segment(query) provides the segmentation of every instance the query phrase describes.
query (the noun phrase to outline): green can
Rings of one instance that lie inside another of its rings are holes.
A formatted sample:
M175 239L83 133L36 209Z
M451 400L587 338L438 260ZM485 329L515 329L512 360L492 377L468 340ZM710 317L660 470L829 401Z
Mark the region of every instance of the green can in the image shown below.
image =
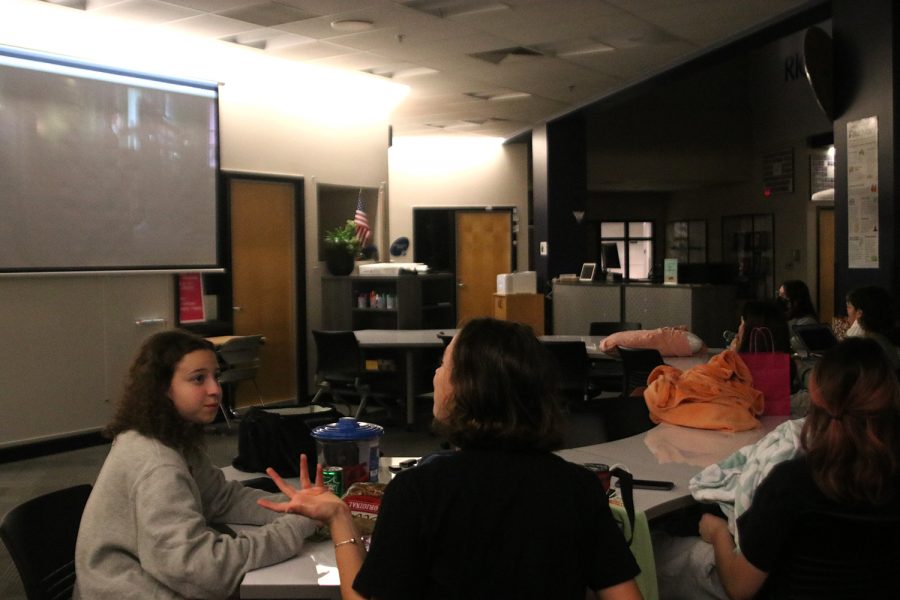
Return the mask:
M341 497L343 493L343 468L339 466L327 466L323 468L323 482L326 487L330 488L333 493L339 497Z

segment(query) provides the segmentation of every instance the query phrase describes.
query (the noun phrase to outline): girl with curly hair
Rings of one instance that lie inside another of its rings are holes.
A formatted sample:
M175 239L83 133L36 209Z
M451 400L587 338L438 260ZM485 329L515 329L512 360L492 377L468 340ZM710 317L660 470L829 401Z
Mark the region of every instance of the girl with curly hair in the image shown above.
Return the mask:
M184 331L165 331L147 338L131 367L125 390L106 432L114 441L86 505L77 539L75 599L130 598L226 598L234 592L246 571L284 560L299 553L305 538L314 531L315 523L296 514L279 516L256 505L265 494L235 482L226 482L221 470L212 465L203 448L203 427L215 419L222 393L217 377L217 359L211 342ZM211 527L214 522L263 525L233 538Z

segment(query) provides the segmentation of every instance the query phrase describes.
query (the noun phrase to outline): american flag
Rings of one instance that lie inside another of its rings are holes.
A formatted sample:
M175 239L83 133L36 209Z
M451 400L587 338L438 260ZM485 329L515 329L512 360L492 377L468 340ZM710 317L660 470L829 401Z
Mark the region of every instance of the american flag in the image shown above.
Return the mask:
M359 192L357 206L354 217L354 221L356 229L356 237L364 248L370 238L371 232L367 216L365 210L365 202L362 189Z

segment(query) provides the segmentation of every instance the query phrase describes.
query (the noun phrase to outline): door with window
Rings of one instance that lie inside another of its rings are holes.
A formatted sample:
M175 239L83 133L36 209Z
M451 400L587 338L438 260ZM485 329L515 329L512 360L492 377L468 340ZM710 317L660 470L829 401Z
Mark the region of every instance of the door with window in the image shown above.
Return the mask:
M653 243L654 223L650 221L601 221L600 228L598 255L602 255L602 244L614 243L618 251L620 267L616 268L607 268L610 272L621 275L625 280L645 280L650 278L654 260Z

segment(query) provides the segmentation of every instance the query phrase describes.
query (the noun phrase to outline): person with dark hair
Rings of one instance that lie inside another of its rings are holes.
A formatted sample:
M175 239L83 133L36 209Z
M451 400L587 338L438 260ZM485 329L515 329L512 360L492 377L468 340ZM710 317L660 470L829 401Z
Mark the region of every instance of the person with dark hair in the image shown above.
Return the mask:
M900 368L900 351L897 346L900 339L897 332L892 300L887 290L879 286L865 286L854 289L847 294L846 305L850 326L846 333L846 337L856 337L865 336L873 339L881 345L889 357L895 370Z
M806 284L800 280L785 280L778 289L778 298L784 309L785 315L790 326L818 323L818 316L813 304L810 292Z
M738 352L767 351L791 353L790 332L785 315L776 303L769 301L747 301L742 308L741 321L738 331L732 343L732 349ZM774 348L772 348L767 333L765 336L757 335L755 340L752 332L756 329L768 330L771 334Z
M795 326L810 325L818 323L818 316L814 307L808 287L802 280L785 280L778 290L777 301L783 309L791 334L791 347L796 352L801 352L805 347L802 341L794 332Z
M562 413L555 391L555 364L527 325L480 317L469 322L451 341L434 376L434 416L441 430L459 450L398 474L385 489L368 554L362 546L346 505L321 485L321 466L314 487L294 491L270 469L270 474L290 499L287 503L260 502L275 511L297 512L328 524L334 542L343 598L545 598L583 600L587 591L601 599L638 599L642 596L634 580L639 570L611 514L602 484L594 474L551 453L561 442ZM301 484L309 481L305 458L301 457Z
M741 545L739 551L724 519L707 514L702 517L699 528L701 537L713 545L718 576L730 598L751 598L764 586L775 593L790 574L793 554L804 542L796 539L797 516L813 509L846 514L895 515L900 511L900 386L893 369L879 344L869 339L851 339L842 342L826 353L814 369L811 386L812 402L800 435L802 455L776 465L758 487L748 510L736 521ZM883 578L890 574L872 573Z
M146 339L131 367L123 396L105 433L114 440L83 513L76 546L74 599L131 598L223 598L233 594L246 571L285 560L300 553L305 538L316 530L314 521L295 515L279 516L258 506L257 501L266 494L234 482L226 482L221 470L212 465L203 448L203 426L214 421L221 398L217 359L211 342L185 331L165 331ZM264 525L233 538L209 526L217 522Z

